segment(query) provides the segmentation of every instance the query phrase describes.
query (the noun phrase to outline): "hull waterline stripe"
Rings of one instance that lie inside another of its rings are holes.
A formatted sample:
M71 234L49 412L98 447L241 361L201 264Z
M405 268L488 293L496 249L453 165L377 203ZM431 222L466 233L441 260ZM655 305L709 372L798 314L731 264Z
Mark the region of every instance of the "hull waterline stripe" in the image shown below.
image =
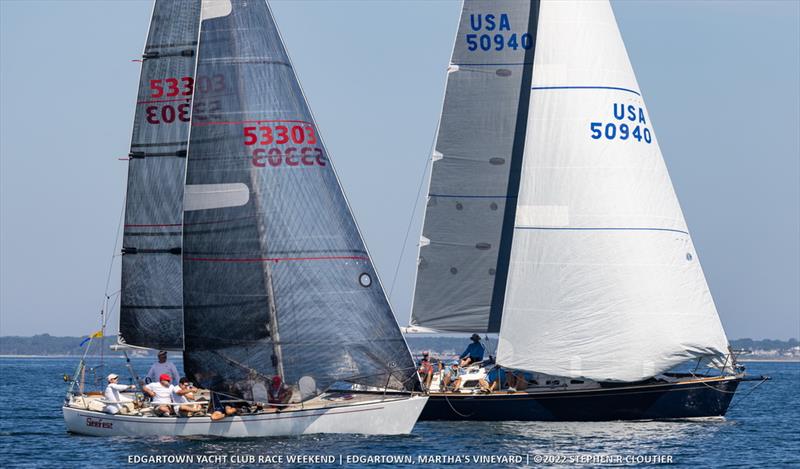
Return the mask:
M612 90L623 91L635 94L638 96L642 96L640 92L628 88L605 86L543 86L541 87L532 87L531 90L564 90L571 89L584 90L599 89Z
M554 230L569 231L658 231L671 232L688 235L690 234L686 231L666 228L642 227L546 227L524 226L518 226L514 229L527 230Z

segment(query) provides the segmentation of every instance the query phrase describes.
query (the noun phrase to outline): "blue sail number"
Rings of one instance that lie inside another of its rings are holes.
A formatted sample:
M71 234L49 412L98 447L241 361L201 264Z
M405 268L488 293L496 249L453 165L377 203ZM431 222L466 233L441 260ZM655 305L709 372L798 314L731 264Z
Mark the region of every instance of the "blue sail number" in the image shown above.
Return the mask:
M516 50L520 48L527 50L533 48L533 38L531 34L526 32L522 34L512 31L509 14L505 13L470 14L469 23L470 28L474 33L466 34L465 38L468 51L484 51L509 49Z
M608 140L635 140L639 142L643 141L648 144L652 143L652 137L650 129L646 127L647 122L643 108L631 105L625 105L621 103L615 103L613 107L613 116L616 121L629 121L627 122L591 122L590 126L591 138L596 140L604 138Z

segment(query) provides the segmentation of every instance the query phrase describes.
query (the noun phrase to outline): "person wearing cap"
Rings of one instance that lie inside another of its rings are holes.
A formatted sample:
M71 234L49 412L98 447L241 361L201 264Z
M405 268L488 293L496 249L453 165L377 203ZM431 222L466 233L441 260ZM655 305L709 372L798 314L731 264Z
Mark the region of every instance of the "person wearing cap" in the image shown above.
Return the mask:
M128 402L132 402L132 400L120 394L120 391L130 390L135 389L135 386L129 385L118 384L118 374L111 373L107 377L108 384L105 389L104 394L104 400L106 404L104 411L105 413L116 414L124 409L124 403Z
M158 415L170 415L172 412L172 394L175 387L171 383L171 379L170 375L165 373L159 376L159 381L148 384L141 389L151 398L151 402L154 406L154 412Z
M162 350L158 354L158 361L151 366L146 376L149 380L149 382L153 383L157 381L159 376L163 374L168 374L172 383L178 383L180 376L176 367L173 363L167 360L167 352Z
M291 398L292 393L283 382L280 376L276 375L272 377L268 391L268 400L270 404L287 404ZM279 410L283 407L281 406L274 406Z
M480 341L480 337L478 334L474 334L469 338L472 342L460 356L462 367L470 364L479 362L483 360L485 352L485 347Z
M429 389L433 374L433 366L429 358L429 352L424 350L422 358L418 363L418 372L424 385L425 389Z
M447 391L452 383L454 391L458 389L460 385L460 369L458 360L452 360L449 365L442 373L442 380L443 390Z

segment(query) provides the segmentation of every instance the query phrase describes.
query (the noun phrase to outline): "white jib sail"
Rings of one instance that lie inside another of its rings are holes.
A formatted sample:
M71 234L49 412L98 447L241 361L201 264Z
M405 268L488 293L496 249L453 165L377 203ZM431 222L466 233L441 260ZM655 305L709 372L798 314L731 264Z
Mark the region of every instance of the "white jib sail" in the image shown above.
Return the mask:
M497 361L504 366L563 376L609 381L633 381L651 377L691 358L726 354L728 344L669 177L609 2L605 1L542 1L535 54L529 120Z

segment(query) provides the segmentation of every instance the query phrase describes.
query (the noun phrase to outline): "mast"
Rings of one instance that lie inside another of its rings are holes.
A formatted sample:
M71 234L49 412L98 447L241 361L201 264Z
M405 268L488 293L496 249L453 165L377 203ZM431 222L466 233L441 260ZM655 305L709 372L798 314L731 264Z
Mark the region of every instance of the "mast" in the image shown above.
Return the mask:
M273 285L271 260L264 260L262 264L265 286L267 294L268 312L269 319L268 324L269 331L273 352L273 357L272 359L277 375L281 377L282 381L286 379L283 367L283 359L281 347L276 302L274 297L275 293ZM257 179L255 178L255 174L251 172L251 185L254 189L255 200L260 204L261 194ZM267 232L260 217L257 221L261 239L265 239L265 245L264 250L268 252L268 247Z

